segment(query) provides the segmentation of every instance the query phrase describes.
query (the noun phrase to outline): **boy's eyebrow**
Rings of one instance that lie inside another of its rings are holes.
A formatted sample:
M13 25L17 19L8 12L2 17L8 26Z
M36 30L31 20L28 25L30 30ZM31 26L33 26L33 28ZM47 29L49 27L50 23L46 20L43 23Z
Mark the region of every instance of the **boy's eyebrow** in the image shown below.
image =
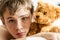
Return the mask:
M19 16L21 17L30 16L28 15L21 15L23 16Z
M23 17L30 16L27 14L25 15L18 16L20 17L18 18ZM6 18L9 19L13 17L11 17Z
M11 17L6 18L9 19L13 17Z
M19 16L19 18L22 17L27 17L31 15L25 14L27 15L23 15Z

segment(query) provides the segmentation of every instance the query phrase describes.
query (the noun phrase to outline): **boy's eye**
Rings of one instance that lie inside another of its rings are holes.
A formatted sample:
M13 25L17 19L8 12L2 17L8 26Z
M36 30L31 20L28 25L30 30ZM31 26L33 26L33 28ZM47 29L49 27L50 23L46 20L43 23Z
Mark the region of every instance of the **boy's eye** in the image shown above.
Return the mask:
M28 20L28 17L24 17L23 16L22 21L24 21Z
M13 20L9 20L10 23L15 23L15 21Z

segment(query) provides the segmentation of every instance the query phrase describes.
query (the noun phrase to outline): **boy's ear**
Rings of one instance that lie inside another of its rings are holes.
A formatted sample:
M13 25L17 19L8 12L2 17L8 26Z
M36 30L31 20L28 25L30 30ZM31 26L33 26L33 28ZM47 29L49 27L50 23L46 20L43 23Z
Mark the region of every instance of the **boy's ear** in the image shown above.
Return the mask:
M4 25L5 25L5 21L4 18L1 18L1 20L3 24Z
M31 22L35 22L35 20L33 16L32 15L32 19Z

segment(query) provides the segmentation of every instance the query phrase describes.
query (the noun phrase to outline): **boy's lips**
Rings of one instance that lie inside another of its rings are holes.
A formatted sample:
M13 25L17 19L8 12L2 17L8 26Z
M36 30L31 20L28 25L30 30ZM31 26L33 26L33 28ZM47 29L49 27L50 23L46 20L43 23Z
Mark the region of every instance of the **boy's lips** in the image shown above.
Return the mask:
M22 36L26 33L24 32L20 32L20 33L15 34L21 36Z

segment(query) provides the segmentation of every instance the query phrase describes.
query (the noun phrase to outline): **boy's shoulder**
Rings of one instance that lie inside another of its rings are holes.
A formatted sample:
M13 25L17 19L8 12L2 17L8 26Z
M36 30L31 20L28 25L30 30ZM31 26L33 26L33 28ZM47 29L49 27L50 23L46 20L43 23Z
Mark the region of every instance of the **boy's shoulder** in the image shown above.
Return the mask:
M10 35L10 34L5 27L0 25L0 39L5 40L6 38L6 40L14 38Z

